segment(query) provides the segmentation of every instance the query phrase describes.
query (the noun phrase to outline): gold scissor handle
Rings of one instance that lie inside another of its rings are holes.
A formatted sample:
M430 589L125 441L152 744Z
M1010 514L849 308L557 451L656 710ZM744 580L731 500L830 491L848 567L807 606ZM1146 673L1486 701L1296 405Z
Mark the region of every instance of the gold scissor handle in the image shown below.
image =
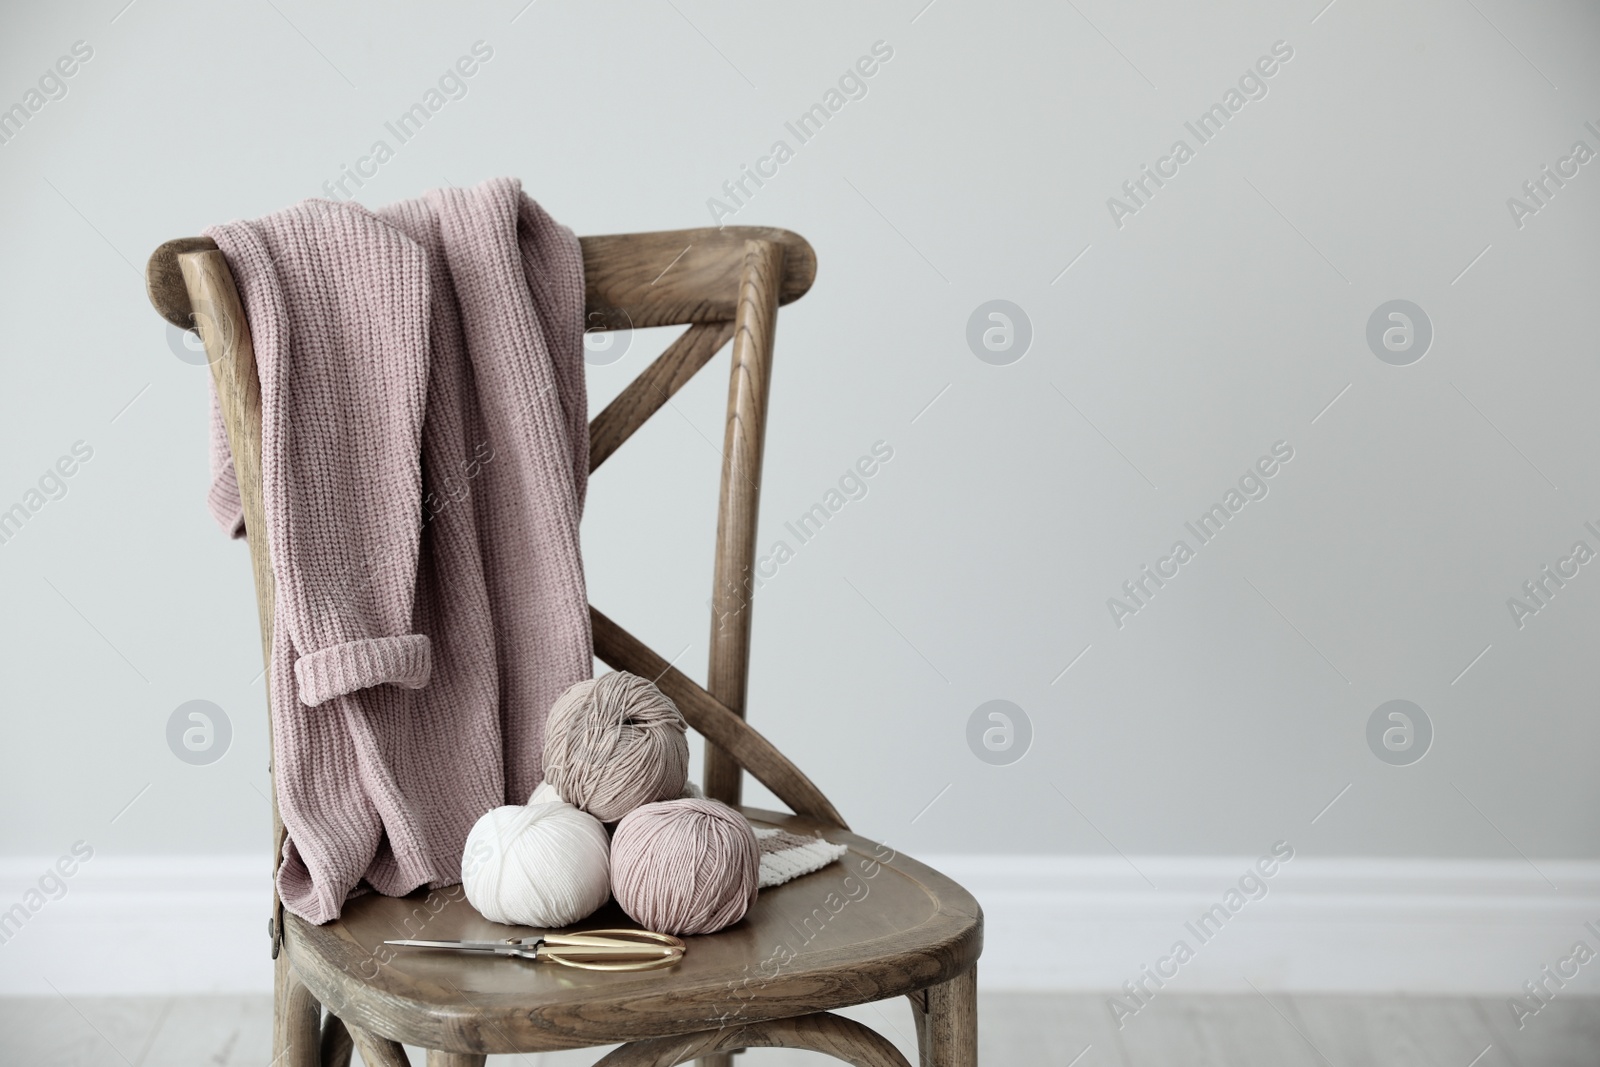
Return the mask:
M603 929L564 934L546 934L536 950L536 958L575 968L606 971L636 971L672 966L682 959L686 951L685 943L675 936L644 930L622 929Z

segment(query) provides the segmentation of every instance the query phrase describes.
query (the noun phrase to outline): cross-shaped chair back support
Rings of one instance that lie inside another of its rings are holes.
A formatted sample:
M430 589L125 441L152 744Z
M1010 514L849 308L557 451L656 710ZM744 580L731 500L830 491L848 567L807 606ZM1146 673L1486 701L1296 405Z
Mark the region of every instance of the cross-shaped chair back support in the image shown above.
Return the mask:
M691 725L706 738L706 794L736 806L740 799L740 769L748 770L797 813L844 828L843 819L816 786L769 742L744 722L751 619L750 600L766 410L777 307L805 295L815 277L816 257L804 238L779 228L729 227L582 238L588 329L607 330L688 324L688 328L593 420L590 427L590 470L597 468L730 340L733 344L715 557L708 685L703 688L591 605L595 655L613 668L653 679L678 705ZM247 531L265 529L261 466L261 395L249 326L226 260L210 238L169 240L151 255L146 277L150 300L165 319L181 328L197 328L205 345L233 453ZM266 538L249 538L264 654L269 664L273 630L274 580ZM274 857L282 855L284 831L273 796ZM281 938L281 912L275 908L274 955Z

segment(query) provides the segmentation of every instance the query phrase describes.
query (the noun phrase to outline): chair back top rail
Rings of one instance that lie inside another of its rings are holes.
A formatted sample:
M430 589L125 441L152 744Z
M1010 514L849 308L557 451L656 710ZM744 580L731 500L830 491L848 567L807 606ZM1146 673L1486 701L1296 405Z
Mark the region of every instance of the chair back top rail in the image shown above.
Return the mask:
M778 304L789 304L809 291L816 274L816 256L806 239L788 230L768 227L725 227L580 237L585 272L587 329L609 330L700 323L731 322L735 317L747 240L767 241L783 246L784 260ZM150 302L167 321L183 329L192 328L191 305L177 257L184 253L217 249L209 237L183 237L163 243L151 256L145 273Z

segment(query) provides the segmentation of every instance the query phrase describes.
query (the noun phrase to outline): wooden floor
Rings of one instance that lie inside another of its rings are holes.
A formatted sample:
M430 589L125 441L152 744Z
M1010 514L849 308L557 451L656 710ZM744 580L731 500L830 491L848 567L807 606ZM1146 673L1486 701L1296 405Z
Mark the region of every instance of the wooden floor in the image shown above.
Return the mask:
M992 1067L1302 1067L1595 1067L1600 1064L1600 998L1557 998L1519 1031L1505 1000L1415 997L1260 996L1160 996L1117 1031L1100 996L996 993L981 998L981 1062ZM164 999L0 999L0 1065L25 1067L268 1067L270 1003L267 997L235 996ZM858 1008L848 1014L884 1032L915 1062L908 1007L900 1001ZM492 1058L489 1064L531 1067L578 1067L595 1061L597 1049L553 1054ZM756 1049L737 1061L744 1067L833 1062L807 1053ZM420 1065L423 1057L412 1049L412 1063Z

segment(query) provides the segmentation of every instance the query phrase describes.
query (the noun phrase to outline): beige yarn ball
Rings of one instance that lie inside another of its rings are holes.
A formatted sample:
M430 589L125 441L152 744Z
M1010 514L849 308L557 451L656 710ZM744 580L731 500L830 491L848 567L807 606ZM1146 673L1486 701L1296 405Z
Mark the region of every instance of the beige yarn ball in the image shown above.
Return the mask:
M575 683L553 704L545 726L543 757L545 779L565 801L610 824L638 806L681 795L688 776L689 756L685 722L676 705L651 682L627 672L612 672L597 679Z
M609 899L609 840L605 828L596 818L564 802L498 807L481 816L467 837L462 864L462 884L469 902L487 918L497 922L543 928L564 927L589 916Z
M663 933L694 935L712 933L739 921L756 899L759 881L760 848L753 829L741 814L725 804L710 799L687 798L643 805L626 815L617 827L612 840L612 893L624 911L643 927Z

